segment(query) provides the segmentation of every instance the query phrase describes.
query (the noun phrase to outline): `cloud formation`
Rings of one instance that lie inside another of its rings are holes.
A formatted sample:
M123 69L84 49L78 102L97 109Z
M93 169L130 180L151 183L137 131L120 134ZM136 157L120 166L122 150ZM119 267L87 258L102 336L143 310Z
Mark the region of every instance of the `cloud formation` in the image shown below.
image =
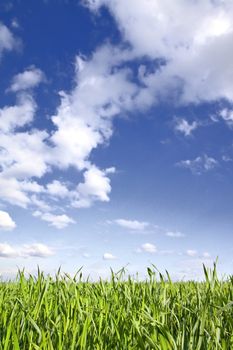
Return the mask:
M141 252L150 253L152 254L157 252L157 248L154 244L150 243L146 243L142 244L140 248L139 247L137 251L140 253Z
M177 104L197 103L222 99L233 101L232 79L233 75L233 63L231 57L231 44L233 36L233 3L225 1L165 1L129 0L126 5L125 0L85 0L85 4L93 11L98 11L102 5L107 7L115 19L122 36L123 42L117 46L106 43L96 49L90 57L76 56L74 83L70 92L60 91L60 102L54 114L49 117L51 129L38 130L32 126L37 112L37 105L32 91L45 79L45 75L38 67L32 66L13 77L8 91L17 95L15 105L4 106L0 110L0 197L2 201L41 212L38 217L57 227L55 218L66 216L66 222L74 220L62 212L65 203L76 208L89 207L97 201L108 202L112 188L110 178L111 172L93 164L91 156L94 150L103 145L108 143L113 133L113 122L116 117L122 117L134 111L143 111L167 98ZM205 155L192 160L182 160L178 165L188 168L194 173L199 174L215 168L218 162L214 159ZM5 50L13 50L17 41L6 26L0 23L0 55ZM64 172L71 168L84 178L80 182L67 184L65 180L58 181L55 174L56 168ZM175 129L188 137L198 127L197 122L190 123L185 119L180 119ZM143 230L147 223L125 221L117 222L128 229ZM48 173L53 180L41 186L42 179ZM228 112L222 111L222 118L230 122L231 116ZM130 64L135 63L135 73ZM147 64L140 61L146 58ZM55 197L57 201L55 209L54 202Z
M13 230L16 226L15 222L13 220L9 214L7 212L0 210L0 230Z
M74 224L75 222L74 220L65 214L57 215L55 215L51 213L44 213L39 211L35 211L33 214L33 216L41 218L44 221L49 223L49 225L54 227L58 229L62 229L66 227L70 224Z
M0 258L23 258L36 257L45 258L54 255L54 253L53 249L52 249L46 245L41 243L37 243L17 246L13 246L7 243L0 243Z
M103 259L106 260L116 260L117 258L117 257L110 253L104 253L103 255Z
M210 157L205 154L203 156L199 156L196 158L192 160L183 160L177 163L177 166L189 169L193 174L200 175L205 172L212 170L218 166L218 161L212 157Z
M38 86L44 79L44 73L36 67L32 67L17 75L13 79L9 91L16 93L16 105L6 106L0 110L0 194L3 201L26 208L32 208L47 211L37 216L58 228L66 227L68 223L74 223L73 219L64 214L46 212L55 210L51 200L55 198L60 200L64 199L68 201L70 205L78 208L89 207L96 201L108 202L111 186L109 176L115 172L114 167L101 170L89 161L92 150L101 144L106 143L112 133L112 117L121 110L119 104L127 104L127 89L131 89L130 83L125 87L121 84L124 74L111 73L110 63L106 61L110 56L110 48L102 48L88 61L77 57L76 69L77 75L77 85L70 94L60 92L61 102L57 109L57 113L50 118L54 128L51 132L30 128L36 115L37 106L33 96L32 89ZM84 182L68 184L59 181L55 178L49 183L44 186L40 185L39 181L45 174L50 173L56 168L66 171L73 166L77 172L83 172ZM106 83L106 76L109 76L109 84L115 86L111 90ZM20 129L26 126L28 131ZM97 97L96 89L100 90Z
M0 22L0 60L4 51L10 51L14 49L18 46L18 42L16 38L15 38L10 30L4 24Z
M195 121L194 121L191 123L190 123L186 120L182 118L178 118L177 120L176 118L175 129L175 130L179 132L184 134L186 136L190 136L195 129L197 129L198 125L199 124Z
M109 195L111 191L110 179L107 176L108 173L114 173L116 168L111 168L111 172L109 169L103 170L98 169L96 166L92 166L84 172L84 182L79 184L77 187L76 199L72 203L73 206L77 208L86 208L91 206L93 202L98 201L107 202L110 200Z
M124 228L132 230L141 231L145 230L149 225L149 223L148 222L144 222L135 220L121 219L116 219L114 222L118 225Z
M154 71L148 71L146 66L142 67L140 77L145 87L143 94L149 100L154 96L161 99L169 94L183 103L206 101L211 101L223 98L233 101L232 77L233 65L230 52L233 33L233 3L229 1L199 1L169 0L165 1L129 0L126 7L125 0L89 0L84 1L91 10L96 11L102 6L106 6L114 17L122 34L124 41L130 44L135 57L148 56L154 63Z
M10 91L15 92L31 89L37 86L44 80L45 80L45 76L43 72L39 69L33 66L22 72L13 77L12 83L9 89Z

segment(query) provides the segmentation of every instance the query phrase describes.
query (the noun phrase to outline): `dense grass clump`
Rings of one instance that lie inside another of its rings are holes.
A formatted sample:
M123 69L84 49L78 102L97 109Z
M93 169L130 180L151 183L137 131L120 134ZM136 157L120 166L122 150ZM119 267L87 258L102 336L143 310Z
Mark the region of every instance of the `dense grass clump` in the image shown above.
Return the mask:
M55 279L51 277L46 277L40 272L34 277L25 278L24 272L19 273L17 281L0 283L0 350L10 349L21 350L41 349L68 350L76 349L95 350L107 349L111 350L122 349L155 349L168 350L233 349L233 279L229 277L228 281L219 281L216 275L216 267L211 271L204 268L205 276L205 282L172 282L168 275L164 277L148 268L148 280L143 282L136 281L131 278L122 279L122 272L113 275L110 281L101 281L94 283L82 280L81 271L74 278L58 273Z

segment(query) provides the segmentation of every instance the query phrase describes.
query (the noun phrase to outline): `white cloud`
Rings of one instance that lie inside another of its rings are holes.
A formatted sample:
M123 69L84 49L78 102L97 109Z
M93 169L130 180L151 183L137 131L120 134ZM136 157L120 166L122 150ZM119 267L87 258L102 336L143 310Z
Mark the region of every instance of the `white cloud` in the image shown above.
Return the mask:
M117 259L116 256L112 255L114 254L108 253L104 253L103 255L103 259L106 260L116 260Z
M36 111L36 106L31 90L22 92L18 90L30 89L43 80L43 73L34 67L19 74L13 79L11 90L17 92L17 103L12 106L7 106L1 109L0 132L0 192L1 200L30 209L36 205L41 211L46 211L46 203L51 208L50 200L56 199L57 206L59 201L67 200L75 207L89 207L96 201L108 202L110 199L111 185L109 176L115 172L115 167L110 167L103 171L90 162L89 158L93 150L101 144L106 143L112 135L112 119L121 111L132 107L131 98L137 89L135 84L128 81L128 70L112 69L112 64L118 64L126 53L107 45L96 51L90 59L77 58L76 69L76 85L70 93L60 92L61 102L57 109L56 115L50 117L55 129L50 133L45 130L40 131L32 128L28 131L20 130L21 126L30 128L35 117ZM82 172L85 180L80 183L69 183L69 189L65 182L58 181L55 176L54 168L65 170L72 166L78 173ZM48 172L52 180L42 188L37 181ZM42 219L53 222L51 216L45 215ZM32 187L32 177L34 185Z
M190 249L186 251L186 254L191 257L193 257L197 256L198 252L195 250Z
M39 85L41 82L45 80L45 76L43 72L39 69L33 66L32 66L23 72L16 75L13 79L10 88L11 91L16 92L31 89Z
M183 119L176 119L175 130L180 132L184 134L186 136L190 136L194 130L198 127L198 123L195 121L194 121L191 123L190 123L186 120L182 118Z
M218 161L215 159L204 154L203 156L199 156L196 158L192 160L185 160L181 161L176 165L178 166L189 169L194 174L200 175L201 174L208 171L212 170L218 166Z
M149 223L147 222L142 222L135 220L118 219L114 221L116 224L124 228L132 230L137 230L142 231L146 229L149 225Z
M31 92L16 92L17 104L10 106L6 106L0 109L0 196L1 200L16 205L20 206L25 208L35 201L34 193L38 193L43 191L43 187L38 184L36 178L42 177L49 169L48 163L49 149L45 141L49 136L46 131L41 131L34 129L27 131L21 131L20 128L25 126L29 127L35 116L37 107ZM15 83L20 81L16 75ZM15 85L15 91L18 90ZM33 176L34 180L30 181Z
M36 178L32 186L31 177L39 178L45 174L48 170L47 160L46 158L48 154L47 150L48 148L44 141L47 137L46 132L34 130L33 132L2 133L0 132L0 162L1 166L0 177L0 199L15 205L26 207L30 204L31 200L27 192L38 192L39 186L36 186Z
M15 178L19 180L28 179L35 177L40 178L49 170L48 165L47 166L49 154L45 152L49 152L49 149L45 142L45 141L48 136L48 134L44 131L35 130L31 132L23 132L7 134L0 134L0 155L1 165L3 170L1 176L5 178Z
M1 57L3 52L6 51L10 51L14 49L18 46L17 40L16 40L11 32L5 25L0 22L0 59Z
M17 128L23 127L24 125L29 123L32 122L37 107L36 104L33 99L29 94L24 93L18 96L18 102L16 105L12 106L6 106L1 109L0 110L0 132L8 132L13 131Z
M130 82L128 78L129 74L129 69L113 69L113 67L122 62L126 54L111 46L105 45L97 50L89 60L82 57L77 57L76 68L76 77L77 85L70 94L60 92L61 103L57 111L56 115L52 117L52 121L57 129L50 139L54 146L53 158L56 165L62 168L66 168L71 165L75 167L80 171L90 166L88 159L91 152L98 146L107 142L112 134L112 123L113 117L122 112L133 107L132 98L138 89L136 84Z
M152 253L156 253L157 251L157 249L155 245L150 243L143 243L145 244L141 244L143 245L139 248L141 252Z
M96 166L92 166L84 172L84 182L79 184L77 187L77 199L72 202L73 206L79 208L86 207L90 207L94 201L101 201L106 202L110 201L109 194L111 191L110 179L105 175L110 172L98 169Z
M74 87L68 93L60 92L61 101L54 116L50 118L54 131L39 131L31 127L36 113L36 104L29 89L38 85L44 79L44 75L37 67L31 67L14 77L10 89L17 93L17 103L12 106L5 106L0 111L0 196L2 200L24 207L30 207L38 200L46 202L55 197L61 201L67 200L76 207L89 207L96 201L109 201L111 190L109 174L113 172L113 168L102 170L92 163L90 156L97 147L108 143L113 131L113 119L118 116L123 117L129 112L150 107L168 95L178 103L210 101L222 98L233 100L232 80L233 76L233 62L231 58L233 30L233 3L227 2L170 0L165 1L129 0L126 5L125 0L90 0L85 2L95 11L102 5L107 6L115 18L123 37L131 45L116 47L106 44L99 48L89 57L78 56L75 65ZM216 160L207 156L202 156L195 159L182 161L179 165L190 168L195 174L213 169L217 164ZM64 171L71 167L84 174L84 180L81 184L75 183L69 184L69 188L62 182L58 182L53 172L56 167ZM40 178L50 172L51 180L40 198L35 196L35 192L30 192L22 183L33 181L38 182ZM10 31L0 23L0 53L6 50L12 50L17 42ZM141 84L132 79L132 71L128 62L145 56L155 68L149 70L147 64L141 64L138 68L138 78ZM188 123L184 118L177 128L187 136L198 126L194 123ZM55 185L60 188L55 196ZM223 112L223 118L232 118ZM22 131L21 127L26 127L28 131Z
M17 257L18 255L18 254L17 250L10 246L9 244L5 243L0 243L0 257L9 258Z
M157 61L155 65L155 72L146 72L140 77L147 88L142 90L142 94L148 98L154 96L153 101L173 92L176 99L183 103L216 100L222 98L233 100L232 79L233 75L232 48L231 44L233 35L233 1L214 1L210 0L202 1L166 0L168 1L128 0L126 5L125 0L90 0L85 2L95 11L102 5L107 6L116 20L124 40L130 43L135 57L147 56L153 60L160 59L161 63Z
M40 217L49 222L55 222L43 207L43 203L51 206L50 200L57 199L56 203L66 201L76 207L89 207L96 201L109 202L112 188L109 175L114 172L114 167L102 170L91 162L91 154L97 147L108 143L113 132L113 119L118 116L123 117L129 112L150 107L169 94L179 103L198 102L204 100L211 100L223 97L229 99L233 98L232 79L231 41L233 33L232 22L233 5L223 2L217 6L214 1L164 1L130 0L126 3L122 0L86 1L92 9L97 9L102 5L107 5L115 17L123 36L132 45L115 47L106 43L89 57L78 56L75 65L74 87L68 92L60 92L60 103L55 113L50 119L54 131L39 131L31 127L36 113L36 104L29 89L36 86L45 78L39 69L32 67L14 77L10 89L17 93L17 103L13 106L6 106L1 109L0 128L0 199L10 203L31 208L37 205L45 212ZM189 168L196 174L213 169L218 164L215 159L205 155L192 160L181 161L179 165ZM58 168L64 171L71 167L84 176L83 182L66 185L66 181L60 182L56 179L54 169ZM132 78L132 71L128 63L143 56L155 63L154 68L149 70L146 63L137 68L140 85ZM25 183L36 182L49 172L50 180L39 197L37 192L30 192ZM1 29L7 39L0 39L3 48L11 50L14 46L10 32L1 24ZM197 125L194 122L190 124L184 118L177 130L189 136ZM133 220L133 229L140 230L144 224ZM21 126L27 126L27 131L22 131Z
M15 228L16 226L15 222L13 220L9 214L7 212L0 210L0 230L11 230Z
M220 111L219 116L225 121L228 126L232 128L233 126L233 110L231 109L225 108Z
M69 191L65 184L57 180L52 180L54 181L46 185L47 189L47 193L52 196L59 197L63 198L69 195Z
M26 257L48 257L54 254L53 250L51 248L44 244L38 243L33 243L35 244L25 245L24 245L21 251L21 254Z
M0 257L5 258L24 258L35 257L39 257L43 258L48 257L54 254L54 252L51 248L44 244L40 243L29 244L16 246L11 246L10 244L6 243L0 243Z
M167 231L169 232L166 232L166 236L174 238L181 238L186 236L183 234L183 233L175 231L176 232L171 231Z
M75 222L74 220L65 214L60 215L56 215L51 213L43 213L39 211L36 211L32 214L36 217L38 217L47 222L52 226L58 229L62 229L67 227L70 224L74 224Z

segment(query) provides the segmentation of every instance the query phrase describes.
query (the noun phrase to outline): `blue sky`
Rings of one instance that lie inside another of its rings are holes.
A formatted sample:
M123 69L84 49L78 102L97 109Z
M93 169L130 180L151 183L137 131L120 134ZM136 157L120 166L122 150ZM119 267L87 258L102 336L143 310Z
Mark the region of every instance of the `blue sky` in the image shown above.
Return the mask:
M211 267L214 260L219 257L219 273L231 274L233 266L232 256L233 140L232 38L233 34L233 1L138 1L129 0L43 1L28 1L2 1L0 7L0 93L1 97L0 112L0 274L4 277L13 277L18 269L25 267L29 273L34 273L38 265L48 273L53 273L61 266L64 271L74 273L81 265L86 276L90 274L93 279L109 276L110 267L116 270L127 265L128 272L143 277L148 265L153 262L162 271L167 268L174 279L200 278L202 274L202 262Z

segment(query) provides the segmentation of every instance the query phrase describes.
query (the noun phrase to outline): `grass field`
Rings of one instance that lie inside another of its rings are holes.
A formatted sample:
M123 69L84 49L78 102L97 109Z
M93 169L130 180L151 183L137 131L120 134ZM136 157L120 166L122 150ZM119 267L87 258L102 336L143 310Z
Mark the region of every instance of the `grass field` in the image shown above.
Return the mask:
M83 281L81 271L74 278L58 273L56 278L46 277L40 272L34 277L25 278L24 272L19 273L17 280L13 282L1 282L0 287L0 349L26 349L52 349L57 350L88 349L92 350L99 349L159 349L163 350L174 349L180 350L185 349L193 350L206 349L233 349L233 278L219 282L216 273L216 266L211 270L204 269L205 281L200 283L191 281L171 283L168 273L165 277L148 267L148 280L143 282L123 278L124 270L112 275L111 280L94 283Z

